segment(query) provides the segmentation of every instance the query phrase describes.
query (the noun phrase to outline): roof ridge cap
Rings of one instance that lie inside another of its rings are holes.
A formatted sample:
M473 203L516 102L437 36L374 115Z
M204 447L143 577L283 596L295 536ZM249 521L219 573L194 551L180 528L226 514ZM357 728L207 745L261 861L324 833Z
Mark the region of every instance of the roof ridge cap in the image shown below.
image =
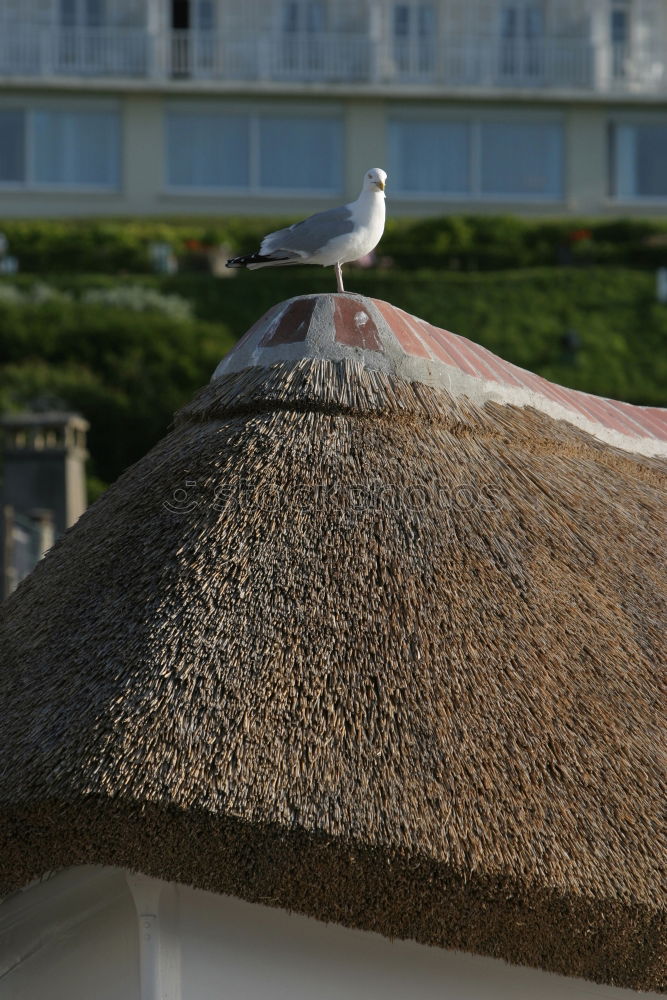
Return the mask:
M613 447L651 457L667 457L667 409L635 406L558 385L502 359L474 341L431 324L387 302L351 292L337 293L310 293L277 303L251 327L213 372L212 383L226 375L252 368L269 369L277 363L311 360L357 362L360 371L379 371L393 379L444 389L452 399L466 399L482 407L486 402L534 408L555 419L567 421Z

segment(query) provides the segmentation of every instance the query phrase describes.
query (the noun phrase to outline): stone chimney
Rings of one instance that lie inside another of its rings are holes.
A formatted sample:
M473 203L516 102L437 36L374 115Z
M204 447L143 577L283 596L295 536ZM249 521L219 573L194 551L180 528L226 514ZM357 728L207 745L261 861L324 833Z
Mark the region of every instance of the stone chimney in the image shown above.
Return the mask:
M65 412L52 412L9 414L0 418L0 426L4 432L3 504L11 506L18 514L28 515L36 509L52 511L56 537L61 534L76 521L86 508L85 461L87 457L86 442L87 421L79 415Z
M0 420L4 441L0 520L0 558L2 565L0 598L8 595L32 569L56 538L77 521L87 506L85 474L87 420L76 414L51 410L43 413L32 412L5 415Z

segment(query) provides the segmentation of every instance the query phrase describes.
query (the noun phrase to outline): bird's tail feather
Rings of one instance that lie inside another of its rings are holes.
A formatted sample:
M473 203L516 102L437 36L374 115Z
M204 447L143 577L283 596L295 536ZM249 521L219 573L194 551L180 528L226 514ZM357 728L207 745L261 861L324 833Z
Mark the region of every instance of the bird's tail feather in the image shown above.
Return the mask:
M246 267L253 269L270 266L280 266L299 263L302 258L291 255L281 257L277 257L272 254L263 254L260 252L229 259L226 263L226 267L232 268L237 267Z

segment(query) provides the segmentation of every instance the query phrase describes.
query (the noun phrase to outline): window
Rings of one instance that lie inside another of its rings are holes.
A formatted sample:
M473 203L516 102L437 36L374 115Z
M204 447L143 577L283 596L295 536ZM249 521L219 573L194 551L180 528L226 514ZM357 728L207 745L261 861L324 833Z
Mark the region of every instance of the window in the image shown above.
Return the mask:
M112 112L64 111L39 110L32 113L32 143L33 153L32 172L34 180L40 184L77 187L90 186L105 188L117 188L119 181L119 126L117 113Z
M77 7L76 0L60 0L59 9L60 22L61 26L67 28L75 26L77 22Z
M171 112L167 117L167 177L169 186L192 188L243 188L248 186L249 176L249 150L250 144L249 119L247 115L235 114Z
M185 31L190 29L190 4L189 0L172 0L171 7L171 26L174 31Z
M331 118L278 117L280 116L260 116L259 129L259 159L260 187L267 189L273 188L282 189L337 191L341 188L342 168L342 127L339 120Z
M282 6L281 35L276 44L274 55L274 71L281 77L292 79L302 78L307 79L326 78L333 51L325 38L326 24L326 8L323 0L286 0Z
M481 127L481 194L487 195L558 198L562 195L562 130L559 124L492 122L482 122Z
M213 31L215 27L215 6L213 0L199 0L196 10L197 20L197 27L200 31L205 32Z
M105 7L104 0L86 0L84 7L84 20L86 25L90 27L99 27L105 24Z
M326 12L323 0L286 0L283 4L283 31L288 34L301 33L315 34L323 32L326 27Z
M188 111L178 109L167 114L167 183L171 188L198 189L231 189L336 192L342 187L342 122L336 117L325 117L196 110Z
M630 13L629 4L623 0L612 0L610 12L610 21L609 28L612 47L612 75L618 79L626 76L630 42Z
M25 181L25 113L21 110L2 110L0 114L0 183L21 183Z
M393 188L399 192L458 194L467 194L470 188L470 124L462 122L405 121L395 120L390 123L389 131L390 153L390 173Z
M436 50L436 23L435 8L432 3L412 3L396 3L393 9L393 47L395 64L400 73L404 75L427 74L434 69Z
M425 194L482 199L516 199L557 200L563 196L563 149L562 126L557 122L473 120L396 120L390 121L390 174L393 190L408 194Z
M44 185L62 187L112 189L118 188L120 180L120 138L119 117L116 111L61 110L38 108L0 111L0 184L17 183L30 187Z
M105 24L105 7L104 0L59 0L59 19L61 27L68 28L78 26L99 27Z
M533 41L541 39L543 35L543 14L541 6L534 3L517 2L503 5L500 12L501 22L501 35L505 40L522 39L526 41Z
M436 29L435 18L435 10L432 3L401 3L394 6L394 37L398 39L421 38L432 38Z
M612 129L612 192L616 197L628 199L641 198L651 198L656 199L667 198L667 124L642 123L642 124L619 124Z
M533 77L541 74L543 70L543 51L544 19L541 5L524 1L502 5L500 12L500 67L501 75L518 78Z
M613 45L626 45L629 41L629 20L630 16L629 5L625 0L612 0L610 15L610 29L611 41Z

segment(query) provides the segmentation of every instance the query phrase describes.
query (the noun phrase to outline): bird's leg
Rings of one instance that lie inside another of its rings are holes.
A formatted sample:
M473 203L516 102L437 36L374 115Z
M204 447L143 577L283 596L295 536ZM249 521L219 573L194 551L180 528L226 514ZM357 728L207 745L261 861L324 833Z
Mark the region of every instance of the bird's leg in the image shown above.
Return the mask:
M344 290L342 275L342 270L340 262L336 262L334 266L335 266L336 277L337 281L337 288L338 292L343 292Z

